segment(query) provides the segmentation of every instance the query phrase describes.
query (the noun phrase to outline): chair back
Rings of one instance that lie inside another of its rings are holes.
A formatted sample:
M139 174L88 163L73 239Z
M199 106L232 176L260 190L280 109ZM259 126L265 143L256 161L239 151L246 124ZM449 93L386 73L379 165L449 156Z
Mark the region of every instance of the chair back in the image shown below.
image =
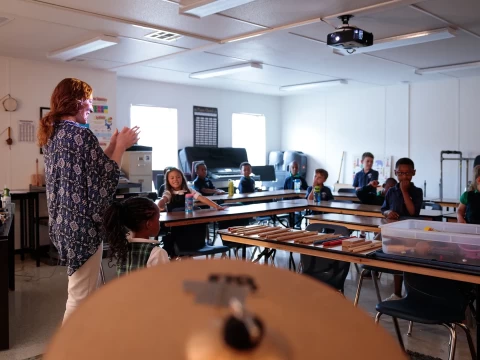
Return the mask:
M340 188L339 190L338 188L338 193L356 193L356 189L354 188Z
M345 280L348 274L350 268L350 264L351 263L305 255L301 255L301 260L303 267L302 273L312 277L338 290L343 292ZM305 229L309 231L316 231L324 233L334 233L340 236L350 236L350 231L346 227L337 225L311 224Z
M442 210L442 206L439 204L432 202L423 202L422 205L422 209L426 209L428 207L432 209L430 210Z

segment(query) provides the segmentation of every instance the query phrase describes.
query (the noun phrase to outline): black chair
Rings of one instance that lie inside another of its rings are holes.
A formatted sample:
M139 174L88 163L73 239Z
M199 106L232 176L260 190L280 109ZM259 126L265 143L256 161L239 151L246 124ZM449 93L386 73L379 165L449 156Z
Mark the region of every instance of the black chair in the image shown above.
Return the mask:
M388 315L392 317L399 342L405 352L405 348L398 324L398 318L414 322L433 325L443 325L450 331L450 339L449 360L453 360L455 355L456 339L456 326L460 327L465 331L471 353L472 359L476 359L475 348L469 331L466 325L463 324L466 309L473 299L473 285L456 281L414 274L405 273L404 278L405 287L407 292L406 297L400 300L388 301L381 302L376 306L377 312L375 322L378 323L382 314Z
M344 284L350 268L350 263L346 262L328 259L305 255L301 255L302 273L312 277L331 286L337 290L343 293L344 289ZM342 226L318 224L311 224L305 229L308 231L316 231L324 233L334 233L340 236L350 236L350 230Z
M354 188L340 188L339 190L338 188L338 193L351 193L355 194L356 193L356 189Z
M430 210L442 210L442 206L439 204L432 202L424 202L423 201L421 209L426 209L428 207L432 209Z

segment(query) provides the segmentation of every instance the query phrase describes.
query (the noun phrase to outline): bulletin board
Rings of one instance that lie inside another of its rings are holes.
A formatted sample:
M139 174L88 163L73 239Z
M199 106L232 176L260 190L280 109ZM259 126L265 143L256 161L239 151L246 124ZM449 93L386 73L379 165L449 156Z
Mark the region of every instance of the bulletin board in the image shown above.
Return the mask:
M376 158L375 157L372 169L379 172L379 178L378 180L380 184L383 184L386 180L392 176L392 156L384 156L386 157ZM352 182L356 174L363 169L362 160L362 155L358 156L354 156Z
M194 146L218 147L218 109L216 108L203 107L199 106L193 106L194 130Z

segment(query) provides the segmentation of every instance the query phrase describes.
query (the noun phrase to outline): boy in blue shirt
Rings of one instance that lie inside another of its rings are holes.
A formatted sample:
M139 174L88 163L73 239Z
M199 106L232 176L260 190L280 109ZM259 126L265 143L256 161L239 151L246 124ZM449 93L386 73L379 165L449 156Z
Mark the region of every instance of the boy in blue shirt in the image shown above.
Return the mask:
M298 178L301 182L300 190L307 190L308 186L308 185L305 179L298 174L299 165L297 161L294 161L290 164L289 168L290 172L290 176L285 179L284 186L284 190L294 190L294 181Z
M242 176L239 183L238 189L240 194L248 193L252 193L255 192L255 182L250 176L252 170L251 166L248 162L244 162L240 164L240 168Z
M356 174L355 175L353 183L353 187L359 190L367 185L374 180L378 181L379 174L378 171L372 169L374 159L374 155L369 152L365 152L362 156L362 161L363 169Z
M313 186L309 186L307 189L306 200L314 200L314 187L319 186L321 195L321 200L326 201L330 201L334 200L334 198L331 191L329 187L324 186L324 182L328 179L328 172L323 169L316 169L315 172L313 182Z
M398 184L388 190L383 204L381 208L382 213L387 219L397 220L403 217L418 217L423 203L423 190L415 186L411 180L416 172L414 162L408 158L401 158L396 163L395 170L395 174L398 180ZM394 281L395 289L393 294L385 300L397 300L402 298L402 287L403 277L400 275L394 275Z
M224 194L224 190L216 189L212 182L207 176L207 169L206 164L202 163L197 163L195 166L195 172L197 176L193 183L193 188L200 193L205 196L219 194Z

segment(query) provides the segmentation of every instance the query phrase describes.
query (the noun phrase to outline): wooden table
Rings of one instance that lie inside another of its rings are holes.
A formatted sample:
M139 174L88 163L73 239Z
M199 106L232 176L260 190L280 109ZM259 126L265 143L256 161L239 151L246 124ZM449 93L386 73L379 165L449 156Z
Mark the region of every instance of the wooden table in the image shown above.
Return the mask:
M474 272L445 266L440 261L433 265L422 264L414 258L405 257L403 261L398 261L382 259L378 259L373 257L359 254L353 254L321 248L317 246L311 245L296 244L292 242L279 242L274 240L270 240L246 238L240 236L229 234L225 229L218 232L221 236L222 240L238 243L243 245L243 254L246 254L246 246L250 245L264 247L307 255L336 260L372 266L387 269L448 279L466 282L476 284L477 304L480 304L480 269ZM480 349L480 331L477 331L477 349ZM477 317L477 328L480 328L480 317ZM477 360L480 360L480 352L477 352Z
M327 214L323 215L311 215L304 217L312 224L317 223L329 225L338 225L343 226L350 230L359 231L365 231L369 232L380 233L380 229L379 226L387 224L396 221L383 218L360 216L337 214Z
M227 194L208 196L209 199L213 201L227 204L231 203L260 201L277 200L295 198L304 198L306 194L306 191L301 191L297 192L293 190L275 190L273 191L261 191L252 193L244 194L235 194L231 197Z
M324 359L335 360L355 359L362 360L406 360L407 356L401 350L396 340L380 326L376 325L368 314L357 308L337 292L309 277L272 267L232 260L214 260L198 261L186 260L149 268L121 278L102 288L80 306L56 333L46 351L45 360L162 359L174 360L187 359L279 359L302 360ZM254 351L233 351L225 345L223 331L224 325L231 312L222 304L217 304L224 298L229 299L233 291L241 291L246 293L244 304L247 312L259 317L265 330L265 337ZM211 298L203 294L215 293ZM231 281L223 283L227 276ZM246 284L254 284L254 290ZM244 281L237 285L236 279ZM156 306L145 306L153 302Z
M346 193L340 192L342 193L337 192L333 192L332 195L333 195L335 200L339 200L356 202L359 203L360 201L357 196L356 193Z
M447 208L447 210L451 207L455 209L458 207L459 203L459 199L450 199L446 198L440 199L439 198L437 199L429 200L442 206Z
M0 230L0 350L5 350L9 348L9 290L14 290L14 227L14 216L12 216L4 223Z
M306 200L300 204L298 204L293 200L288 200L288 201L253 204L235 207L228 207L227 209L218 211L210 209L198 210L194 210L192 215L187 215L183 212L172 212L168 213L162 212L160 215L160 222L169 227L197 224L202 224L211 222L250 218L258 216L268 216L288 213L292 213L305 210L306 206Z

